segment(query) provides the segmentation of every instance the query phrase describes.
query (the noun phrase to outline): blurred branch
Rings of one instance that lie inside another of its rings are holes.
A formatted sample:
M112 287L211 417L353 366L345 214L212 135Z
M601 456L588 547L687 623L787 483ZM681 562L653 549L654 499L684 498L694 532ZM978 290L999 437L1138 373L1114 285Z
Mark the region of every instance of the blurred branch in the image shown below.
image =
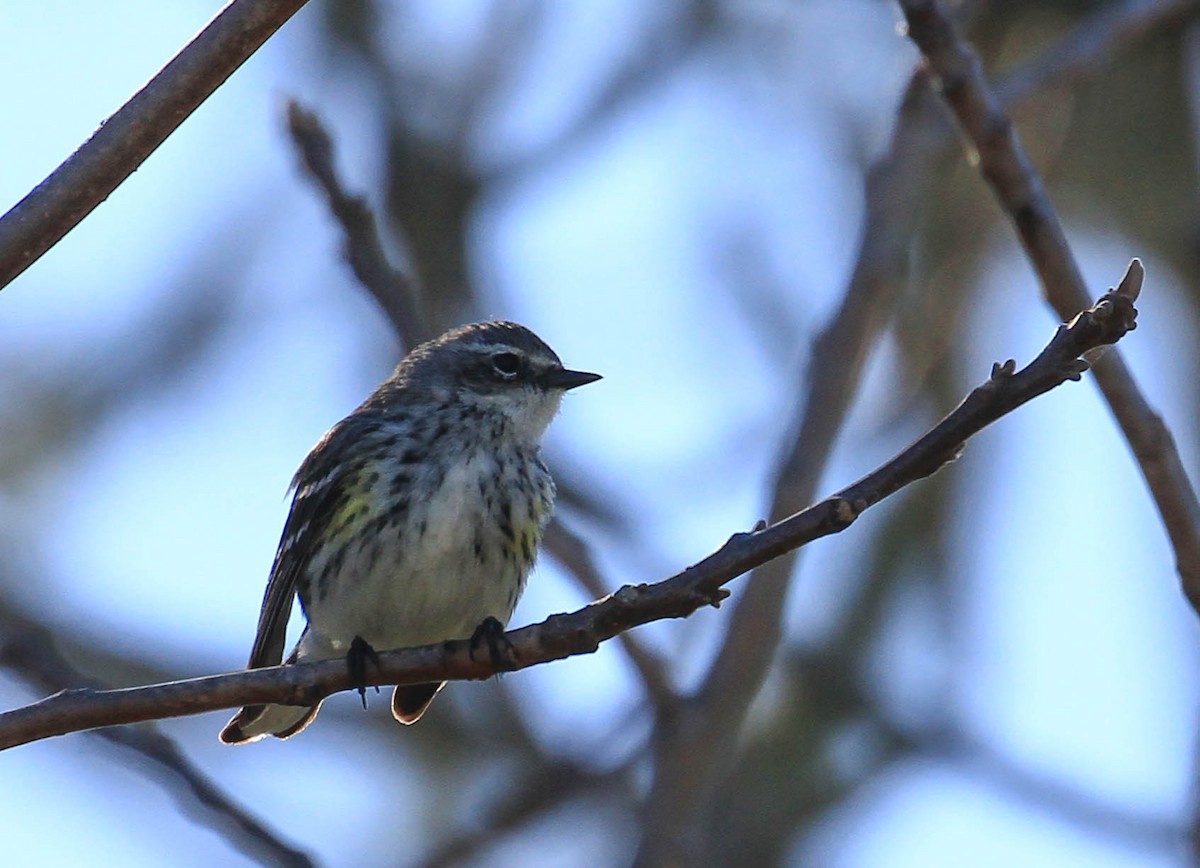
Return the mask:
M1070 316L1088 297L1087 288L1046 192L1011 123L983 76L980 59L962 38L953 20L936 0L901 0L910 36L922 53L927 67L938 77L940 90L972 152L971 157L1009 217L1040 280L1045 298L1060 317ZM1184 469L1170 431L1147 402L1118 353L1112 351L1096 363L1095 379L1136 459L1170 539L1184 592L1194 609L1200 614L1200 503Z
M531 170L543 171L555 159L575 152L584 143L609 129L622 113L649 97L654 89L663 87L674 73L681 69L705 42L721 35L728 28L728 22L721 19L721 4L715 0L689 0L676 6L677 14L656 25L643 38L625 45L624 54L614 64L611 72L588 101L587 108L556 135L497 167L488 180L492 182Z
M232 0L208 25L122 107L100 125L94 134L47 178L0 219L0 289L7 285L73 228L121 184L209 96L304 4L306 0Z
M392 61L393 44L380 38L381 31L369 14L358 17L345 38L378 86L386 124L384 226L401 228L420 288L424 314L434 335L460 322L478 318L478 300L472 290L478 268L470 261L466 238L482 190L513 183L523 172L544 171L548 163L606 129L619 114L669 78L707 37L718 33L718 4L712 0L690 0L666 11L664 24L658 14L646 17L652 32L626 44L608 74L589 97L585 110L550 137L514 154L479 155L471 140L489 120L511 81L518 81L535 25L533 11L548 17L545 5L511 2L493 4L488 23L471 52L472 61L449 83L422 67L421 58L401 57L399 70Z
M811 688L829 701L844 722L864 722L880 737L879 760L857 775L859 782L877 778L883 764L895 764L915 757L955 765L965 774L1044 814L1072 825L1091 836L1101 836L1137 851L1178 851L1187 832L1180 821L1167 816L1107 802L1052 775L1023 765L979 738L964 723L949 715L935 714L932 719L917 723L902 720L853 673L853 665L843 655L822 650L815 653L800 651L787 655L793 679L819 684Z
M558 520L554 520L547 528L543 541L544 546L574 578L581 588L594 599L600 599L608 593L608 587L601 576L588 543ZM663 707L676 697L660 658L631 633L622 632L617 637L641 679L648 698L656 709Z
M1002 105L1010 105L1025 98L1047 81L1069 84L1096 73L1100 68L1111 64L1114 52L1155 30L1196 16L1200 11L1199 0L1127 0L1123 3L1114 3L1098 11L1056 44L1052 50L1041 53L1037 58L998 78L994 86L994 92Z
M871 167L865 185L866 217L854 270L839 311L813 344L798 431L778 471L772 498L772 518L810 503L855 389L869 347L888 319L913 232L911 215L918 206L933 164L952 140L952 130L931 114L932 101L924 71L918 69L906 91L888 152ZM650 864L700 848L713 795L731 765L742 718L765 678L781 636L782 613L795 558L784 557L751 574L731 618L726 639L698 693L660 722L654 783L646 802L642 858ZM1169 0L1134 0L1089 19L1002 80L1000 91L1006 99L1020 100L1042 86L1079 78L1109 62L1118 48L1200 5ZM1179 518L1181 536L1186 539L1193 524L1186 501L1170 512ZM1176 454L1170 452L1163 475L1184 479ZM1135 441L1137 450L1154 451L1154 426L1149 441ZM1158 429L1169 447L1170 437L1159 424ZM1139 459L1144 474L1151 465Z
M629 769L623 767L608 771L591 771L571 762L548 760L543 767L532 771L523 770L522 781L507 788L502 799L495 800L491 811L480 826L460 834L428 853L419 864L425 868L451 868L472 863L499 840L551 810L561 810L571 799L584 795L594 798L607 788L612 788L624 779Z
M504 681L497 681L498 690L488 690L486 704L472 702L468 713L458 720L441 718L450 728L433 738L449 738L460 751L466 746L468 759L460 753L450 763L474 769L467 777L482 784L481 789L463 799L463 790L459 789L461 821L452 823L450 834L423 853L417 863L427 868L473 864L491 847L550 813L564 809L570 802L616 796L621 789L629 800L630 769L640 758L639 752L610 763L603 758L604 750L585 750L578 759L549 752L531 732ZM499 781L479 772L478 765L484 756L488 764L499 764L506 769ZM411 735L426 736L424 726L404 734L406 742ZM385 726L396 729L389 716Z
M484 14L485 19L480 28L481 36L453 87L443 109L448 115L446 140L459 144L459 159L466 163L465 147L470 141L480 120L493 108L536 50L535 38L546 14L546 8L535 0L506 0L491 4Z
M507 633L510 645L503 659L477 658L468 640L381 653L378 664L364 679L366 685L429 683L444 680L477 679L596 650L603 641L631 628L664 618L686 617L705 605L717 605L728 593L723 586L746 571L823 536L845 530L865 510L910 483L930 475L958 456L968 438L1019 406L1069 380L1079 380L1088 365L1080 356L1098 347L1117 341L1136 325L1135 302L1142 283L1142 266L1134 259L1119 287L1057 330L1046 348L1020 372L1013 361L994 365L990 378L931 430L884 465L826 500L772 525L734 535L722 548L685 571L652 585L628 586L575 612L551 616L544 622ZM0 716L0 749L74 731L261 703L312 705L332 693L358 687L343 659L261 669L122 690L69 690Z
M284 866L310 866L314 864L309 856L284 842L254 816L239 806L207 776L167 737L150 724L106 728L93 732L95 736L132 751L148 761L164 783L182 786L195 801L208 810L198 817L240 852L260 858L268 864ZM61 656L48 629L6 610L3 614L5 639L0 645L0 663L34 688L42 691L61 690L67 685L77 685L88 680Z
M344 255L358 279L380 305L405 349L409 350L434 336L422 321L416 287L409 277L390 263L377 230L374 214L363 197L348 195L340 181L333 164L333 142L317 115L294 100L287 102L288 130L310 176L322 190L332 213L342 229Z
M1149 851L1180 851L1187 833L1182 825L1167 818L1105 802L1088 792L1036 769L1026 768L966 731L962 726L951 723L918 731L893 723L886 733L917 755L954 764L980 781L991 785L1046 816L1072 824L1092 836L1101 836L1142 853Z
M812 503L825 465L853 397L870 346L889 319L912 231L910 218L939 152L940 129L928 120L933 114L933 99L923 75L916 74L907 88L887 155L873 166L866 179L866 216L853 273L837 313L812 344L797 431L776 475L771 510L772 521ZM677 857L687 861L700 847L709 803L732 764L741 723L772 662L781 637L784 602L795 559L789 556L774 560L751 575L730 620L723 645L694 699L676 708L660 721L654 783L648 799L641 854L643 861L653 865Z

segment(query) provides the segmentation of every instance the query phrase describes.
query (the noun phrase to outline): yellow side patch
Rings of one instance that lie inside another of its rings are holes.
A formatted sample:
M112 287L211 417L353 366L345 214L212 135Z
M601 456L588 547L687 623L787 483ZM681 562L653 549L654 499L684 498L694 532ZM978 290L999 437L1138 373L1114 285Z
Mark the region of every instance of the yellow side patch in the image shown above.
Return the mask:
M371 511L372 503L368 490L355 480L352 489L346 492L346 501L330 516L327 534L328 540L339 540L350 537L361 530L368 515Z

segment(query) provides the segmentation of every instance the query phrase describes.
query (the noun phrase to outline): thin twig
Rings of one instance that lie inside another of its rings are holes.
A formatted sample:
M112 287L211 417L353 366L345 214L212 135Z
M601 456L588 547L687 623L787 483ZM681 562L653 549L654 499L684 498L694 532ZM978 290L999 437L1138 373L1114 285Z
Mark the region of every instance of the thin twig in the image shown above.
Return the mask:
M561 810L572 801L583 796L594 798L609 790L617 788L628 776L628 768L623 766L612 770L592 771L570 762L548 759L542 768L520 770L521 782L506 786L503 798L487 804L487 814L474 825L426 853L420 863L421 868L452 868L477 862L483 854L492 851L498 841L554 810Z
M178 126L307 1L303 0L232 0L206 27L47 178L0 219L0 289L13 280L72 229L118 187Z
M1069 84L1096 73L1099 69L1110 66L1114 52L1154 31L1195 16L1200 9L1199 0L1128 0L1103 8L1088 18L1066 38L1056 43L1052 51L1042 52L1033 60L997 78L994 91L1001 104L1006 106L1026 98L1046 81Z
M636 626L667 618L687 617L701 607L718 604L728 594L724 585L748 570L821 537L844 530L865 510L911 482L924 478L956 458L968 438L1014 409L1068 380L1078 380L1088 367L1081 355L1120 339L1136 325L1134 303L1141 286L1142 268L1135 259L1118 288L1105 294L1095 305L1058 328L1046 348L1020 372L1012 361L995 365L991 376L935 427L880 468L822 502L767 527L735 535L722 548L695 565L657 584L628 586L573 613L559 615L507 634L512 650L507 660L495 661L488 655L475 656L466 640L383 653L364 680L367 686L487 678L501 670L515 670L596 650L602 642ZM171 717L250 704L275 703L311 705L330 694L360 686L342 659L254 670L123 690L69 690L0 716L0 749L44 738L97 727Z
M307 171L323 192L332 213L342 229L344 255L358 279L382 308L405 349L410 350L433 335L424 323L414 282L407 274L392 266L382 244L373 212L363 197L348 194L338 177L334 165L332 140L317 115L294 100L287 102L287 119L289 132Z
M980 172L1009 217L1040 280L1044 297L1059 316L1067 317L1088 299L1087 287L1041 181L1001 104L986 82L979 58L961 36L955 23L938 0L901 0L909 35L920 50L929 69L937 77L943 97L954 116ZM1112 351L1096 364L1096 381L1134 455L1153 498L1173 548L1182 588L1193 608L1200 614L1200 501L1184 469L1171 434L1156 411L1151 408L1118 353Z

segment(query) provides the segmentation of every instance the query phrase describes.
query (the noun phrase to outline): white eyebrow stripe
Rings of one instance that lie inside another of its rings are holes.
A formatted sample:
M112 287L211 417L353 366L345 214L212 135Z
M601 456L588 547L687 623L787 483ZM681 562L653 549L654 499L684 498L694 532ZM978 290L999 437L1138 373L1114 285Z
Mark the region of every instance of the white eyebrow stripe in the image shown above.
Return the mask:
M504 352L511 352L522 355L526 354L524 350L514 346L506 344L476 342L472 342L464 345L464 349L473 351Z

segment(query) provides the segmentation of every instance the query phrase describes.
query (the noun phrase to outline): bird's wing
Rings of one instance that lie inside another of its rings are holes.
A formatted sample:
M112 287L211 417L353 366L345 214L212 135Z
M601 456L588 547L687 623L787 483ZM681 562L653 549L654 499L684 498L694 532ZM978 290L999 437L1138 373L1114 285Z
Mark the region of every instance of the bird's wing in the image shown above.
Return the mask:
M256 636L247 667L258 668L277 665L282 662L287 626L297 588L297 581L319 546L342 489L348 471L343 462L336 460L349 433L342 424L330 431L310 452L293 478L294 497L275 558L261 608ZM326 471L318 476L318 468Z

